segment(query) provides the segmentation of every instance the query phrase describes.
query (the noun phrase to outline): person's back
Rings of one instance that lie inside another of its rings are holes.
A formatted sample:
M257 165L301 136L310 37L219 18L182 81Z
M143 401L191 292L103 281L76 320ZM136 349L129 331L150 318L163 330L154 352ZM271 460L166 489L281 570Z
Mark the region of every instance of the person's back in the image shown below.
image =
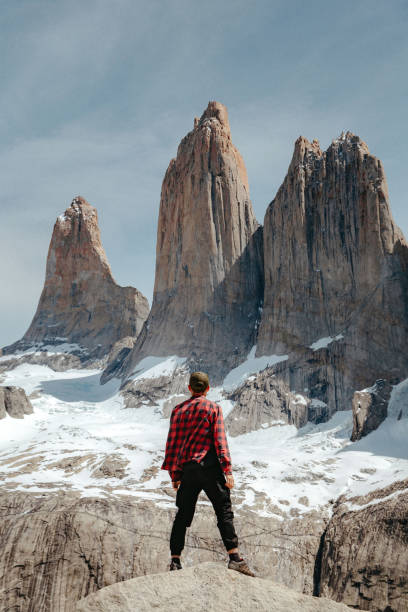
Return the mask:
M178 510L173 525L170 540L170 545L172 561L169 569L181 569L180 556L184 546L186 529L191 525L199 492L203 489L211 501L217 516L217 525L230 558L228 567L253 576L245 561L238 555L238 539L234 528L230 494L230 489L234 486L229 449L225 433L224 422L221 407L205 397L209 389L208 376L200 371L191 374L189 388L192 396L174 408L171 415L164 462L161 467L169 471L173 486L177 490L176 503Z

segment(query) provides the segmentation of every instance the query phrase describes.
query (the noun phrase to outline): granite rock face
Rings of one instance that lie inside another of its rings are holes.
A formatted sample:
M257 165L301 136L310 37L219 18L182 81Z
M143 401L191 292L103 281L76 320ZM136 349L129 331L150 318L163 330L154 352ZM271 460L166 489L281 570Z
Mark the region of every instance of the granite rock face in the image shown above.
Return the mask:
M106 365L102 374L100 382L103 384L111 378L112 374L114 374L131 351L133 348L137 337L128 336L121 339L116 342L109 353Z
M25 415L33 414L33 408L30 401L27 397L23 388L12 386L2 386L0 389L0 419L5 418L7 413L10 417L18 419L23 419Z
M392 389L391 385L386 381L380 379L370 388L360 391L354 393L352 405L353 415L353 430L351 440L355 441L360 439L376 429L377 429L387 416L388 403Z
M334 369L346 383L327 385L327 390L316 397L328 403L331 411L350 405L354 390L368 386L374 379L385 378L392 382L406 377L408 369L408 247L401 232L394 222L390 211L386 179L382 162L370 153L366 144L357 136L348 132L335 139L324 153L316 140L311 143L302 136L297 139L292 160L286 177L266 212L264 226L265 297L257 341L257 356L289 353L296 356L297 368L290 361L285 365L292 370L286 374L292 388L299 390L306 387L314 397L315 372ZM310 369L310 350L314 350L313 364Z
M205 610L216 612L228 609L271 612L283 612L299 610L306 612L345 612L350 609L345 605L300 594L285 587L257 577L249 577L228 569L221 563L207 562L196 566L187 568L180 571L144 576L108 587L80 601L76 608L76 612L133 612L137 610L156 610L160 612L166 612L173 609L201 612Z
M267 426L277 422L288 424L294 424L298 427L305 425L308 420L310 400L306 400L303 396L291 393L288 385L280 378L273 374L268 369L255 376L250 377L245 383L227 397L234 402L234 407L229 413L225 420L226 429L229 435L236 436Z
M138 408L147 405L156 407L162 398L166 398L165 404L175 406L178 402L172 403L175 396L182 398L179 403L191 396L188 390L189 373L185 367L178 367L171 373L162 375L155 378L142 378L125 382L122 388L122 394L126 408Z
M169 486L161 489L168 492L168 505L161 507L152 501L123 495L96 497L81 497L81 493L64 491L33 494L20 492L0 493L1 518L0 525L0 609L21 612L72 612L77 601L106 586L148 574L167 571L170 531L176 508L174 503L176 492ZM235 513L236 532L242 535L242 551L257 575L285 584L299 593L312 593L314 565L321 534L325 526L320 513L284 521L260 516L252 510L243 509ZM226 565L228 557L219 535L212 507L200 503L208 498L199 498L193 523L187 532L183 561L185 567L208 561L218 561Z
M23 338L18 342L3 349L3 354L9 354L21 350L51 346L62 346L61 352L65 352L64 345L76 345L67 349L77 353L80 358L92 357L98 358L108 353L116 341L127 336L137 336L149 312L149 306L145 297L134 287L120 287L114 280L101 242L96 209L82 198L77 196L63 215L57 218L48 252L45 283L33 321Z
M194 129L183 138L178 148L176 159L171 160L163 181L157 235L155 284L152 309L133 350L125 361L121 373L125 375L131 373L142 357L149 355L159 356L176 355L190 358L193 368L207 371L218 379L243 359L255 342L256 330L263 293L262 230L255 218L250 200L247 176L243 159L231 140L230 129L226 107L217 102L210 102L200 119L195 120Z
M408 607L408 481L405 480L365 496L348 500L340 500L322 540L320 567L320 579L317 594L342 602L353 608L383 612L405 612Z

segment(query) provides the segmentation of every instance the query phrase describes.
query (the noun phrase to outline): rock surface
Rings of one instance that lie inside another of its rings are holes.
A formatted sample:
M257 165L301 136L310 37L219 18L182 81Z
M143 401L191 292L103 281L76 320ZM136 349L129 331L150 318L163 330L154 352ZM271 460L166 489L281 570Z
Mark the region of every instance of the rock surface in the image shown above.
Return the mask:
M189 372L183 367L175 369L171 374L164 374L154 378L143 378L127 381L122 387L122 394L126 408L138 408L145 405L156 406L163 400L166 405L172 404L174 395L186 399L191 395L188 391Z
M14 610L20 612L72 612L78 600L106 586L150 573L165 572L168 564L170 530L176 509L174 501L176 493L168 484L161 490L169 495L167 507L129 495L107 495L96 498L81 498L80 493L64 491L32 494L18 491L0 492L0 610ZM301 518L281 520L259 516L255 509L244 508L235 514L236 529L241 541L241 551L259 576L283 583L300 592L312 593L315 559L325 525L320 513L311 513ZM212 507L201 503L208 500L203 492L199 497L193 524L187 531L186 544L183 554L183 562L186 567L207 561L227 562L227 556L219 535Z
M180 571L144 576L107 587L79 602L76 608L77 612L129 612L155 610L166 612L173 609L195 612L212 611L217 612L222 609L251 610L282 612L301 610L307 612L332 612L350 610L346 606L329 601L299 594L281 585L256 577L249 577L228 569L219 563L209 562Z
M0 419L5 418L7 414L6 410L5 401L5 392L3 387L0 387Z
M265 215L264 236L265 297L257 342L257 355L296 353L299 365L285 375L292 389L308 388L314 396L315 372L334 368L346 382L328 384L324 394L317 397L328 404L331 411L350 405L354 390L364 388L379 377L394 381L406 377L408 370L408 248L402 233L393 221L389 205L387 185L383 166L380 160L370 154L366 144L356 135L348 132L335 139L324 153L315 139L311 144L304 136L297 139L292 160L286 177ZM309 346L317 352L312 369L308 364L310 352Z
M209 371L218 381L235 365L240 362L255 342L256 329L263 293L262 230L255 218L250 199L246 169L241 155L232 143L226 107L217 102L211 102L192 130L182 140L178 148L176 159L171 160L163 181L157 234L155 282L152 309L133 350L122 366L122 375L130 374L142 357L149 355L161 356L176 355L191 359L191 368Z
M353 415L353 430L351 440L355 441L360 439L376 429L377 429L387 416L388 403L392 389L391 385L386 381L380 379L370 388L360 391L354 393L352 405Z
M134 287L120 287L114 280L101 242L96 209L81 197L76 197L65 213L57 218L48 252L45 283L33 321L23 338L19 341L3 349L3 354L10 354L18 351L36 348L44 350L48 347L61 346L61 352L70 351L84 359L90 355L94 358L99 358L109 352L116 341L127 336L137 336L149 312L149 306L145 297Z
M113 346L108 356L107 362L101 377L101 384L103 384L110 379L112 373L114 373L130 352L133 348L137 337L128 336L117 341Z
M6 414L13 418L19 419L23 419L25 415L33 414L33 408L30 401L27 397L24 389L13 386L0 387L0 419L6 417Z
M0 362L0 373L6 372L12 370L22 364L27 363L39 365L45 365L55 371L65 371L69 369L81 368L82 366L86 367L87 364L82 362L80 356L69 353L52 353L40 350L21 354L11 354L9 359L5 359ZM98 367L96 361L92 360L89 364L91 368Z
M408 608L408 481L405 480L365 496L348 500L340 500L325 533L322 543L319 595L341 601L354 608L379 612L405 612Z
M244 384L228 396L234 403L234 407L225 419L225 423L228 434L237 436L277 422L288 424L294 424L300 428L308 422L310 400L306 400L303 396L291 393L288 385L282 379L271 373L270 368L254 376L250 377Z

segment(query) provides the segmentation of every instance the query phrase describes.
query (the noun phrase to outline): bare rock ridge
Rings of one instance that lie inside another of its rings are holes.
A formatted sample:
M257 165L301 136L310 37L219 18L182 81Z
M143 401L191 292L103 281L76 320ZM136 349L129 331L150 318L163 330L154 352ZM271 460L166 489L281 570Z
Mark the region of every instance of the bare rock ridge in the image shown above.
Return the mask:
M28 348L66 343L78 345L79 356L99 358L107 353L118 340L127 336L137 336L149 312L148 300L134 287L120 287L114 280L101 242L96 209L81 197L76 197L64 214L58 217L55 224L48 252L45 283L33 321L22 339L2 350L5 355Z
M279 369L284 370L291 389L307 392L330 405L333 412L342 405L350 405L354 389L365 388L381 377L393 382L406 377L408 370L408 247L402 233L394 223L390 208L385 174L382 162L370 153L367 146L358 136L348 132L334 140L324 153L315 139L311 144L305 137L298 137L286 177L266 212L263 231L265 280L264 303L257 341L257 356L273 354L290 354L291 358Z
M247 174L242 157L232 142L226 107L217 102L210 102L200 119L194 121L194 129L183 138L178 148L176 159L171 160L165 175L162 186L157 236L155 282L152 309L133 350L124 363L122 373L129 374L145 355L164 356L174 354L192 359L196 367L208 370L217 378L240 362L255 342L256 330L263 293L262 248L262 230L255 218L250 200Z
M106 587L95 594L89 596L77 603L76 612L132 612L136 610L155 610L164 612L173 609L188 610L192 612L201 612L205 610L216 612L223 609L250 610L282 612L301 610L308 612L340 612L350 610L347 606L325 599L320 599L301 594L267 580L256 577L249 577L228 569L220 563L206 562L194 567L190 567L178 572L169 572L144 576Z

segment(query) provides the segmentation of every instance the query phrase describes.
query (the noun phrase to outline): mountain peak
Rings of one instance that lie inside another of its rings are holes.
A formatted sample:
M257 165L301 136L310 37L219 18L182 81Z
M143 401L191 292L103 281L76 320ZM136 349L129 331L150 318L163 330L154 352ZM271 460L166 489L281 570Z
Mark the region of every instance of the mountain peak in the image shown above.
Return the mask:
M107 353L116 341L124 337L137 335L148 314L149 308L146 298L134 287L121 287L115 283L101 240L98 222L97 210L82 197L77 195L72 201L70 206L56 220L48 252L45 283L34 319L22 340L6 348L8 353L33 345L57 344L63 342L75 344L93 352L99 357Z
M202 125L209 120L216 119L224 128L230 134L230 128L227 108L222 103L215 101L209 101L208 105L206 109L198 122L198 125Z
M311 152L314 157L321 157L323 153L320 147L319 141L315 138L311 143L305 136L300 135L295 141L294 150L291 163L296 165L303 162L305 157L308 152Z
M152 308L148 319L122 372L127 375L144 355L159 356L175 354L189 358L194 354L200 362L200 368L211 367L220 378L223 367L227 372L254 343L258 310L263 292L261 243L262 239L249 197L248 181L244 161L230 138L227 108L219 102L211 101L199 120L194 121L195 128L182 138L177 150L177 157L170 162L162 185L159 218L155 283Z
M357 147L359 149L364 153L370 154L370 152L367 145L360 137L349 130L345 131L343 130L338 138L333 139L328 149L338 148L340 146L345 146L349 148Z

